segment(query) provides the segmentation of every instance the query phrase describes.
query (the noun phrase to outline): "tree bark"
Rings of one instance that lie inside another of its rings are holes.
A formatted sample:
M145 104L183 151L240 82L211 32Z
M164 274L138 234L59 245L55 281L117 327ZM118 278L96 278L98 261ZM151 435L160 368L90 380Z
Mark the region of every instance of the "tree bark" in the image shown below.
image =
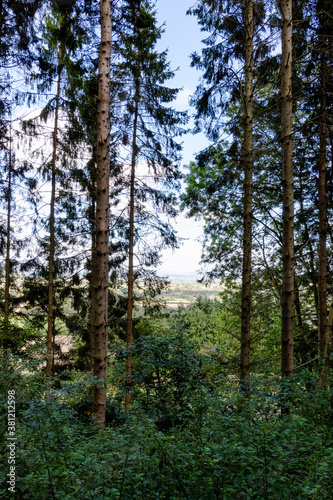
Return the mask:
M294 289L295 305L297 322L297 326L300 330L302 328L303 324L302 320L301 307L298 284L294 273Z
M243 249L242 283L241 328L241 384L243 391L247 394L249 390L250 362L251 311L251 281L252 265L251 261L252 245L252 215L253 193L253 0L246 0L245 5L245 34L246 38L245 73L245 116L244 139L244 190Z
M317 276L315 268L314 259L315 252L311 243L310 233L308 227L306 217L303 218L305 240L307 244L309 251L309 263L311 274L313 288L314 302L316 314L318 317L318 299L317 280ZM302 164L300 170L299 184L300 194L300 210L303 214L305 211L303 200L303 192L302 169Z
M4 340L3 345L6 350L8 347L9 323L9 313L10 291L10 265L11 229L11 209L12 187L12 134L11 123L10 126L10 135L9 152L8 175L7 207L7 224L6 247L6 252L5 275L5 296L4 319Z
M281 302L282 312L281 355L281 372L283 377L292 375L294 370L293 361L293 316L294 294L294 206L292 148L292 0L282 0L281 4L282 8L282 50L281 73L281 95L282 99L281 110L282 167L283 207L283 232L282 249L283 271L282 298Z
M90 288L90 301L92 305L94 302L94 287L92 284L92 279L93 269L96 269L96 230L95 226L96 214L95 199L92 199L90 208L91 226L91 265ZM89 342L90 364L90 370L93 375L94 367L94 330L92 318L92 308L90 311L90 331Z
M93 269L96 269L96 157L97 153L96 151L96 147L93 147L92 159L91 163L90 176L90 181L91 185L90 190L90 198L89 217L91 240L91 255L90 278L90 304L94 303L94 288L92 285L92 281ZM92 318L92 305L90 308L90 322L89 345L89 350L90 362L89 366L91 374L93 375L94 367L94 330Z
M333 341L333 300L332 302L329 311L327 323L327 328L325 337L324 350L324 355L325 361L327 364L329 348Z
M332 302L329 311L327 322L327 326L325 334L323 350L322 357L324 361L322 365L321 373L320 378L320 382L322 382L326 390L328 387L328 374L329 368L328 363L330 355L330 349L332 345L333 341L333 300Z
M131 168L130 189L129 224L129 256L128 279L128 290L127 313L127 349L130 349L132 345L133 335L133 297L134 275L134 225L135 203L135 174L137 150L137 136L138 110L140 95L140 85L138 80L136 81L135 104L133 129L132 152ZM127 357L126 366L126 387L125 408L126 412L130 411L131 392L130 391L132 372L132 358L130 352Z
M327 139L326 96L327 79L326 42L326 18L325 14L320 14L320 20L319 41L321 45L321 80L320 113L320 138L319 161L319 259L318 282L318 349L319 359L322 359L325 341L327 321L327 251L326 247L327 233L327 199L326 176L326 145ZM321 0L318 3L319 10L322 5Z
M94 375L100 382L94 385L92 409L96 424L102 429L105 424L106 402L106 387L108 340L108 272L109 242L109 181L110 159L110 72L112 29L111 6L110 0L100 0L101 41L99 55L98 87L97 124L97 154L96 187L96 260L92 269L92 286L94 290L92 300L92 325L94 340Z
M53 138L53 144L51 164L51 193L50 208L49 231L50 235L49 250L48 290L48 321L47 344L46 376L48 380L52 374L52 361L54 322L54 265L55 243L55 229L54 225L55 221L55 203L56 181L56 156L57 152L58 130L59 105L61 86L61 70L62 50L60 47L58 59L58 74L54 125Z

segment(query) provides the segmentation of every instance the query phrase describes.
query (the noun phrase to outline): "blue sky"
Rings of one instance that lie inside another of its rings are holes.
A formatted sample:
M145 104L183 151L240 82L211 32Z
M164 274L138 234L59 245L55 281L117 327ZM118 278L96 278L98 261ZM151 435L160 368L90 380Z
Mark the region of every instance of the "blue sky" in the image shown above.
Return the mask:
M190 56L192 52L201 50L201 41L204 37L194 17L186 15L186 11L194 4L185 0L157 0L156 4L159 23L165 23L165 32L159 43L159 50L168 49L168 58L174 71L179 67L174 79L170 82L170 86L182 88L174 107L180 110L189 110L189 98L194 92L199 80L200 74L196 69L190 67ZM160 273L169 274L167 275L194 273L199 269L199 263L201 252L201 245L198 239L202 234L202 223L187 218L181 214L177 219L175 226L180 237L185 238L184 242L180 249L173 252L167 250L163 254L163 264L160 269ZM183 158L182 165L186 165L194 158L196 153L205 147L208 143L203 134L194 135L189 134L183 138ZM194 113L192 108L189 113Z

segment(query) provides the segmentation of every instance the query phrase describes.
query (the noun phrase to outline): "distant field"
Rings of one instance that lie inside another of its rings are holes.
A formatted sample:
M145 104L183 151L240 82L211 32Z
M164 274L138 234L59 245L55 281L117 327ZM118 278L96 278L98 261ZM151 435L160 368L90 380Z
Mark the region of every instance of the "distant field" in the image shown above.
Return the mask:
M199 283L192 277L181 276L179 277L171 277L171 284L169 290L162 293L161 297L166 300L167 307L175 308L181 305L185 306L190 304L195 301L199 297L204 297L212 299L218 298L219 293L223 291L223 286L215 283L207 287L203 284Z

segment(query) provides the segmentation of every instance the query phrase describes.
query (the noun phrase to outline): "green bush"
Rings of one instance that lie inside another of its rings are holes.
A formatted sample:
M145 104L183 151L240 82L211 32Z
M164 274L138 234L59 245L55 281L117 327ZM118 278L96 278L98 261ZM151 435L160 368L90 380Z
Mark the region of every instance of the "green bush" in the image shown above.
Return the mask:
M251 396L248 401L237 391L238 379L229 375L216 356L198 354L198 347L183 334L166 337L144 337L133 348L134 381L131 413L126 415L122 408L122 379L114 379L107 402L111 418L104 431L96 433L90 418L89 379L73 373L71 378L59 379L60 389L51 391L49 400L44 398L44 383L35 375L11 374L5 387L5 372L0 372L3 390L13 385L17 394L16 451L16 492L10 496L7 488L8 456L6 436L6 392L2 392L1 415L0 498L36 500L64 499L171 500L181 499L200 500L264 499L275 500L332 499L333 489L332 380L326 390L318 384L318 375L314 370L297 373L288 384L288 399L291 410L290 415L281 414L282 394L279 377L258 377L251 380ZM115 363L123 366L124 350ZM110 371L114 376L119 372L115 369Z

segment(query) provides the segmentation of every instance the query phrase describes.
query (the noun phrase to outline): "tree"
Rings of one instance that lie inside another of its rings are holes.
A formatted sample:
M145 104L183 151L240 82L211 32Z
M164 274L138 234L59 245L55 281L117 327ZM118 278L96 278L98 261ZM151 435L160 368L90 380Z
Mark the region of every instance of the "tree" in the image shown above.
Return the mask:
M252 241L253 201L253 77L254 57L258 61L266 49L260 38L260 31L256 29L256 51L254 51L254 26L258 27L264 15L264 10L262 4L251 1L241 2L222 2L211 0L203 0L191 11L196 14L203 29L208 31L212 34L205 40L206 47L203 51L201 58L194 53L192 64L205 71L204 76L205 83L198 87L194 101L197 109L197 126L201 127L200 118L206 123L206 132L213 140L217 140L221 131L226 129L222 122L221 114L231 108L230 104L226 104L226 95L230 96L233 103L237 100L240 105L242 116L239 120L232 119L232 132L241 143L242 150L243 176L243 199L242 203L243 225L242 272L241 337L241 383L246 393L250 374L251 308ZM239 62L243 65L240 77L238 66Z
M5 277L5 296L4 319L4 347L7 348L8 346L9 318L10 294L10 258L11 236L11 223L12 195L12 172L13 168L12 145L12 131L10 126L9 150L8 153L8 174L7 197L7 221L6 252Z
M296 11L301 20L301 27L296 25L293 35L293 49L295 53L295 67L293 74L294 95L299 96L297 104L294 102L295 139L294 144L294 169L296 176L295 202L300 204L300 215L296 211L295 228L295 256L296 274L307 277L306 287L310 285L313 290L315 310L313 324L317 331L318 341L315 346L313 337L311 345L306 346L311 358L322 359L326 334L327 310L327 299L330 289L328 285L330 281L332 251L329 220L332 208L331 197L327 195L330 188L329 146L331 133L329 109L332 97L332 91L329 74L332 63L330 39L326 36L330 29L331 2L306 2ZM300 247L298 241L300 228L298 222L302 222L305 229L301 229L302 245L306 245L308 254L299 259ZM299 145L299 133L306 141ZM301 287L304 288L305 280L301 277Z
M151 273L147 273L147 268L153 268L158 261L158 251L160 246L176 246L176 241L174 232L168 223L162 220L160 214L163 213L168 217L175 215L174 207L175 197L171 190L176 188L179 175L177 164L179 157L180 146L173 137L181 132L180 125L186 122L185 114L175 112L169 105L179 90L166 87L164 83L173 76L166 58L166 52L157 53L156 44L161 35L162 30L156 26L156 18L152 2L145 0L138 2L126 0L123 5L120 21L119 39L115 41L115 52L120 56L115 68L115 85L119 93L119 99L122 104L115 131L123 145L130 148L129 163L130 163L128 221L128 267L127 322L127 348L131 350L133 335L134 283L141 278L150 289L154 280L159 290L158 279ZM127 359L127 377L129 386L131 378L131 354ZM126 410L130 409L130 392L128 387L126 398ZM159 235L159 242L152 239L154 234Z
M60 110L66 108L67 103L62 99L64 91L63 86L64 81L70 82L80 70L80 64L77 53L82 47L86 35L83 27L80 23L85 6L85 2L76 3L72 1L64 2L57 0L52 0L49 4L43 27L43 36L39 43L38 66L31 75L32 81L38 80L41 90L49 90L56 86L55 97L46 104L40 116L42 120L48 121L50 114L54 114L54 122L52 136L52 151L50 163L45 167L49 176L51 194L50 195L49 238L47 246L48 256L48 273L47 330L47 347L46 378L51 378L53 359L52 354L55 335L55 290L56 260L56 243L55 239L56 227L56 202L57 182L61 175L65 179L64 173L58 168L61 146L59 142L60 131L59 122ZM34 130L34 123L28 122L24 125L27 131L30 127ZM61 233L58 224L58 233Z
M53 137L51 168L51 192L50 207L49 230L50 237L49 246L49 257L48 280L48 320L47 343L47 351L46 374L47 379L52 376L52 342L54 335L54 266L55 244L55 204L56 182L56 157L57 153L58 131L59 105L61 82L61 75L63 51L63 47L60 45L58 59L58 74L56 96L55 111Z
M41 5L41 0L31 0L27 1L17 0L15 2L8 0L2 0L0 4L0 109L0 152L7 150L8 140L8 136L13 132L8 130L9 125L12 121L12 112L15 105L15 101L16 93L13 87L13 74L30 67L33 60L33 46L36 39L34 18ZM5 231L5 228L0 228L0 231Z
M3 319L3 329L1 329L1 346L15 353L15 319L14 308L20 292L16 282L16 273L19 266L19 258L22 250L26 250L29 239L26 235L19 235L22 230L22 220L26 225L26 220L29 216L27 211L35 206L37 200L34 192L37 182L31 174L32 166L28 161L16 159L16 148L18 148L18 138L15 129L15 122L9 121L7 133L3 138L3 143L0 152L0 160L1 172L0 183L4 197L0 201L0 205L5 213L3 226L0 231L0 253L4 258L4 291L3 318L1 313L1 320Z
M7 127L6 118L7 113L12 104L10 97L12 89L10 83L11 81L10 74L13 68L26 68L31 65L33 58L32 46L35 39L35 33L34 18L42 3L41 0L2 0L0 6L1 11L0 18L0 147L1 149L5 136Z
M294 190L292 155L292 34L292 4L291 0L282 0L281 4L282 14L282 30L281 37L282 47L281 70L281 130L282 152L282 177L283 199L282 232L283 236L282 245L283 280L282 285L282 296L281 300L282 310L281 355L281 372L283 377L292 375L293 371L293 318L294 296Z
M244 104L245 111L244 140L244 193L243 210L244 216L243 229L244 233L243 246L242 296L242 314L241 333L241 383L246 393L248 393L248 389L250 370L250 350L251 330L250 326L251 316L251 291L252 249L252 217L253 161L253 32L254 28L253 15L253 0L247 0L245 3L245 81Z
M109 232L109 178L110 156L110 88L111 82L110 71L112 31L111 10L111 2L107 0L100 0L100 14L101 36L99 56L97 122L97 147L96 156L97 160L96 175L96 231L95 235L96 241L95 248L96 256L92 270L92 285L94 292L92 296L92 323L94 342L94 366L93 375L100 381L94 385L93 400L93 413L97 424L102 427L105 425L106 395L107 356L108 348L108 284Z
M321 359L324 351L325 341L327 335L326 331L327 327L327 233L327 193L326 170L327 140L327 48L327 26L326 1L318 0L317 5L319 20L319 28L318 30L320 50L320 84L321 88L320 103L320 134L319 157L319 187L318 191L319 217L319 246L318 250L319 256L318 283L318 344L319 358Z

